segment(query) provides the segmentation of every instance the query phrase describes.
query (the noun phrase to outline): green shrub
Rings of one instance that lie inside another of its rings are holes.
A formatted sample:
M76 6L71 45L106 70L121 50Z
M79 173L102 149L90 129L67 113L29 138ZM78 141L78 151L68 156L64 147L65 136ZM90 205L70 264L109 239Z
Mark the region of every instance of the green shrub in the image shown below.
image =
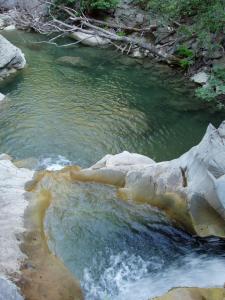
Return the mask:
M55 0L55 4L59 5L64 4L62 5L68 6L74 8L79 11L85 11L89 12L97 10L104 11L106 11L115 8L118 3L118 0Z
M210 33L223 33L225 29L225 0L135 0L138 2L145 3L147 9L161 16L162 22L166 23L174 21L177 21L181 23L180 30L183 35L195 35L199 38L200 46L203 46L212 44Z
M121 36L126 36L126 33L123 31L119 31L118 30L117 35L123 37Z
M179 62L180 66L184 69L188 69L194 62L194 52L186 47L185 45L180 45L176 51L176 55L180 57L182 59Z
M176 54L179 56L187 58L193 58L194 54L192 50L188 49L185 45L180 45L176 51Z
M225 98L225 68L217 67L216 66L213 70L208 82L205 86L201 87L199 87L196 91L196 95L200 98L208 102L216 102L217 108L222 109L220 108L224 108L224 103L218 100L223 96L224 100Z
M192 65L193 65L194 61L192 59L186 58L184 58L180 60L179 63L180 67L186 70Z

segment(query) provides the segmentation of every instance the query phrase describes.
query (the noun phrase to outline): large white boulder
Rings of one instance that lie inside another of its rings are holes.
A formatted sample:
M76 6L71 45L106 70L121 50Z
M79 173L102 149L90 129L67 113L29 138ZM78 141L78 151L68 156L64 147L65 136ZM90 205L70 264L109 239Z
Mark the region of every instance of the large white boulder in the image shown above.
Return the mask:
M24 221L23 216L28 203L25 197L25 189L24 187L26 182L31 180L34 172L26 169L18 169L9 159L6 155L1 155L0 158L0 246L0 277L6 274L11 274L19 271L21 262L24 258L24 254L20 251L20 242L21 236L24 231Z
M5 99L5 95L1 93L0 94L0 102L4 100Z
M148 203L163 210L174 220L191 232L196 233L201 236L216 235L221 236L225 236L225 120L217 130L213 125L209 125L205 135L200 143L178 158L170 161L156 163L152 160L146 157L136 154L125 152L115 155L108 155L91 167L80 172L85 180L91 179L97 181L110 184L115 184L120 186L120 195L125 198Z
M21 69L25 67L26 63L25 57L21 50L8 41L6 38L1 35L0 36L0 68L1 72L0 73L0 77L5 77L14 70L17 69Z

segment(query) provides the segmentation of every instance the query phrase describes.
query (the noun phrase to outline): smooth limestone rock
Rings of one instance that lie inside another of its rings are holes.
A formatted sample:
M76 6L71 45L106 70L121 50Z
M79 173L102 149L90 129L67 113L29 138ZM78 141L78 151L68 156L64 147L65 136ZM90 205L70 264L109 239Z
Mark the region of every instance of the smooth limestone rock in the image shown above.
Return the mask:
M200 72L196 74L191 77L191 80L196 83L202 85L206 84L209 78L209 75L207 73L203 72Z
M4 27L5 32L6 31L9 31L16 30L16 26L12 24L13 25L11 25Z
M219 288L175 288L177 289L173 289L163 296L152 299L153 300L224 300L225 298L225 289Z
M146 157L126 152L112 156L108 155L93 166L80 172L84 180L91 178L96 181L120 186L120 194L122 198L148 203L165 211L176 223L192 233L203 237L212 235L225 237L225 120L217 130L213 125L209 125L205 135L199 144L177 159L170 161L156 163L152 160Z
M25 67L26 63L25 57L21 50L12 44L5 38L1 35L0 36L0 78L4 78L17 69L21 69Z
M96 35L88 34L78 31L75 32L74 32L69 36L74 39L85 45L90 46L105 46L109 44L109 40L104 38L102 38Z
M1 93L0 94L0 102L4 100L5 99L5 95Z
M102 183L115 185L120 187L124 186L126 177L129 171L134 170L141 169L147 165L150 165L156 163L151 159L142 155L134 153L130 153L125 151L116 155L107 155L90 168L79 171L77 175L76 171L73 175L73 179L84 180L91 180Z
M7 160L12 161L12 157L10 155L3 153L1 154L0 155L0 160Z
M17 273L19 271L21 262L25 257L20 248L20 240L21 236L24 231L24 222L23 218L24 212L28 204L24 195L25 191L24 187L26 182L32 179L34 172L26 169L19 169L8 159L6 155L0 155L0 162L0 246L0 276L7 274Z

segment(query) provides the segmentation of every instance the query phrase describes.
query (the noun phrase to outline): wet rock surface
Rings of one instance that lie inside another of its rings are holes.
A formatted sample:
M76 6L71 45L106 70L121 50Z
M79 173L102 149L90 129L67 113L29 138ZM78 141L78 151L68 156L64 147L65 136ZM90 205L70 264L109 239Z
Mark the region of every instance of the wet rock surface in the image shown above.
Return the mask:
M125 198L147 203L157 207L163 210L174 220L180 225L190 232L203 237L213 235L223 237L225 236L225 175L225 121L217 129L210 124L201 142L179 158L171 161L156 163L147 158L145 159L141 156L125 152L114 156L108 155L92 167L81 171L84 178L93 178L97 181L121 186L120 193Z
M21 50L12 44L5 38L1 35L0 36L0 79L6 77L11 73L15 72L17 69L21 69L25 67L26 63L25 57Z
M24 232L23 215L28 203L27 202L24 195L25 191L24 186L27 181L31 180L33 175L33 171L28 170L24 169L19 169L13 165L13 164L6 155L0 155L0 208L1 206L0 213L1 216L0 221L0 229L1 227L0 242L1 245L0 250L0 274L7 274L19 271L20 261L24 259L24 254L20 250L21 235Z
M170 291L165 295L161 297L154 298L153 300L181 300L179 299L186 300L198 300L202 299L207 300L221 300L225 299L225 290L221 288L176 288L178 289L173 289Z

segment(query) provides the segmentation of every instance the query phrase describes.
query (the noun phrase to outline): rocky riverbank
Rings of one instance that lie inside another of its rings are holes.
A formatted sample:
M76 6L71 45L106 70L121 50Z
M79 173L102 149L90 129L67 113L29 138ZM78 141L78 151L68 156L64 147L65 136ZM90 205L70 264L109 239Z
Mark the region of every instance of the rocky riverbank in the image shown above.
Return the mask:
M12 279L16 281L19 271L21 262L26 258L25 254L21 251L20 246L22 240L23 232L25 231L24 222L24 213L27 207L28 203L25 198L25 189L24 187L26 182L32 179L34 172L26 169L19 169L15 167L11 161L11 158L7 155L2 154L0 157L0 214L0 239L1 243L0 252L0 288L1 292L0 299L11 299L11 294L17 295L15 299L19 299L19 294L13 284L8 280Z
M85 17L82 21L82 17L74 16L70 10L66 20L66 24L62 25L61 20L55 24L47 18L43 17L49 9L40 1L17 1L17 10L10 10L6 13L0 16L0 24L2 28L6 25L6 27L15 25L19 28L28 30L33 29L42 33L51 32L64 31L63 37L68 34L79 43L91 46L115 47L124 54L139 59L149 58L159 63L168 63L169 65L185 75L196 84L196 91L198 97L205 100L213 106L216 110L224 108L225 95L224 88L225 84L224 73L225 68L224 43L224 36L220 34L208 37L213 41L202 46L198 38L198 34L185 34L183 28L187 31L191 28L191 19L189 18L181 24L178 22L162 22L162 16L149 9L144 8L135 1L123 0L118 3L114 10L110 10L107 14L98 15L96 19ZM211 49L212 42L215 43L215 50ZM11 9L13 5L9 5L5 8ZM58 39L53 39L55 43ZM75 26L73 30L71 26Z

